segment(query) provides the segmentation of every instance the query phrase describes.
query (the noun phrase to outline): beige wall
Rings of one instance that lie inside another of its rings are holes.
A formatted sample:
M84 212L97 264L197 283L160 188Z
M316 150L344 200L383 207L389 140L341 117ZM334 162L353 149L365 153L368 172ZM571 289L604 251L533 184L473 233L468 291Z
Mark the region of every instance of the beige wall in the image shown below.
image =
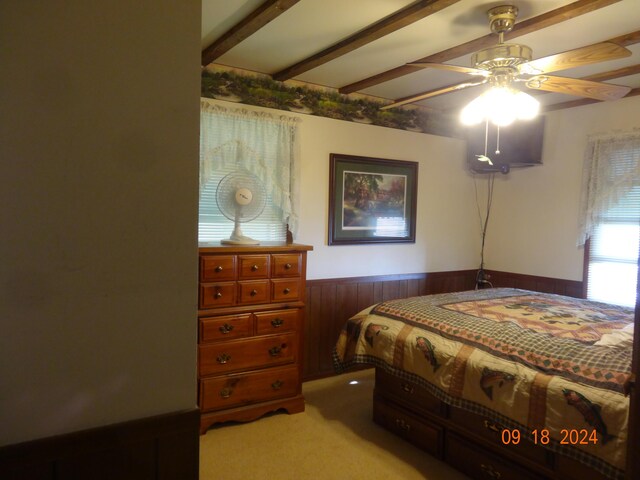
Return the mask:
M581 188L582 168L587 136L592 133L609 132L640 127L640 97L636 96L614 102L606 102L548 113L546 124L542 166L512 171L508 176L497 175L496 179L492 217L487 236L486 267L490 269L573 280L582 280L583 248L576 245L578 237L578 217Z
M0 8L0 187L0 426L1 445L193 407L195 400L197 178L200 2L153 1L108 3L76 2L61 8L53 2L3 2ZM302 154L301 226L297 240L316 247L309 257L309 279L477 268L480 239L472 178L464 171L464 143L451 139L302 115ZM581 278L581 251L575 247L577 206L585 134L639 124L640 97L611 104L583 107L551 114L547 130L544 165L499 178L488 240L487 268L572 279ZM416 161L420 163L417 237L415 245L327 246L328 164L331 152Z
M0 445L195 407L195 380L199 89L200 1L147 0L130 2L1 2L0 10L0 248Z
M301 152L300 227L295 241L313 245L314 251L308 255L308 279L441 271L476 268L479 262L479 223L474 197L473 181L464 168L465 143L460 140L307 115L289 114L300 118ZM419 162L419 175L416 242L412 244L361 245L355 246L328 246L329 153L336 153L413 161ZM253 110L275 111L261 108L209 100L213 103L229 108L245 108Z
M480 230L473 177L464 169L465 143L458 140L312 116L291 114L301 118L302 155L301 222L297 241L314 245L314 251L309 256L309 278L329 278L402 273L442 271L477 268L480 260ZM543 154L543 165L524 169L513 169L509 175L496 175L494 198L486 241L485 267L489 269L573 280L582 280L583 248L576 246L583 156L588 134L640 127L640 96L613 102L607 102L547 113ZM331 152L415 161L419 162L419 187L416 243L374 246L327 246L329 156ZM482 212L486 199L487 176L477 175L476 182ZM263 110L257 107L241 106L211 100L223 106Z
M464 168L465 143L461 141L443 137L316 117L306 117L302 126L302 176L300 242L314 244L314 252L309 255L309 278L327 278L406 273L445 271L477 267L479 234L473 196L474 192L472 181ZM340 246L328 246L329 153L337 153L414 161L419 163L416 239L415 244L399 244Z

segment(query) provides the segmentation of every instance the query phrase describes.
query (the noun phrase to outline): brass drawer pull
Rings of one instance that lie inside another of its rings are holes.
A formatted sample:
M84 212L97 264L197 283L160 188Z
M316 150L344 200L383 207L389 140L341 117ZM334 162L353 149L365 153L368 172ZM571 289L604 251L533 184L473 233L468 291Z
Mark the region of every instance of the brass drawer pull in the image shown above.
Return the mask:
M215 293L214 298L217 299L221 298L224 295L219 291Z
M283 325L284 321L282 319L278 318L275 319L271 321L271 325L275 328L278 328Z
M231 356L225 353L223 353L217 357L216 360L219 364L225 364L229 362L231 358Z
M223 269L223 267L219 265L215 267L214 271L217 273L221 272Z
M259 292L255 289L253 289L252 291L251 289L250 295L252 296L256 296L258 293Z
M282 347L278 346L275 346L268 350L268 354L269 352L270 356L275 357L280 356L282 352Z
M220 330L222 334L227 334L231 332L234 328L234 326L226 323L218 328Z
M225 399L229 398L232 395L233 391L232 389L228 388L223 388L220 392L220 396Z
M279 390L284 384L285 383L280 380L276 380L275 382L271 384L272 389L275 390Z
M493 466L489 465L481 464L480 466L484 474L489 477L497 480L501 478L501 474L499 471L495 470Z
M494 422L485 419L483 422L485 428L492 431L496 433L501 433L504 428L500 425Z
M253 266L252 264L251 271L253 271L254 272L258 270L259 268L260 267L256 264L254 264Z
M288 270L292 268L292 264L288 263L287 262L284 266L285 269Z
M290 288L285 288L283 291L283 292L285 295L290 293L291 289L290 291Z
M411 425L405 422L404 420L400 419L396 419L396 421L395 422L397 427L406 432L409 432L411 429Z
M403 391L409 394L413 394L414 392L414 387L410 383L406 383L404 382L400 384Z

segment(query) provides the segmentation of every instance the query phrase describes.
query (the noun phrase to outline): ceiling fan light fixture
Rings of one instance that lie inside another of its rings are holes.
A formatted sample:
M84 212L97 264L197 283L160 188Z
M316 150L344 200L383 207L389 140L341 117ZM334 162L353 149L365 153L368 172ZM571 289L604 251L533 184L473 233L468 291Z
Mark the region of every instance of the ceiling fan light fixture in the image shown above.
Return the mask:
M525 92L519 91L507 86L494 86L469 103L462 111L460 117L461 123L469 126L478 124L483 121L488 119L495 125L504 127L509 125L517 119L526 120L534 118L539 113L539 102Z
M522 91L520 91L516 94L515 98L517 114L517 118L520 120L530 120L534 118L538 115L540 108L540 103L534 98L530 95Z
M484 99L484 93L470 102L461 112L460 116L460 120L463 125L470 126L478 124L485 118L486 106Z
M486 110L489 120L496 125L501 126L507 126L515 121L517 114L516 107L514 103L516 92L512 89L508 87L493 87L486 93Z
M631 91L631 87L590 80L545 75L548 73L631 56L631 51L620 44L618 38L540 58L533 60L533 50L525 45L504 42L504 36L514 29L519 9L513 5L499 5L487 10L491 32L498 34L498 43L474 52L471 58L472 67L468 67L428 61L418 61L406 64L411 67L428 68L437 68L474 76L479 79L473 82L462 82L399 99L381 109L386 109L488 83L493 89L509 87L517 82L523 82L527 89L579 96L600 101L616 100L625 96ZM516 119L530 119L536 116L540 108L539 102L523 93L517 98L512 98L517 105L515 114L508 112L507 107L501 109L484 100L484 96L471 102L461 113L461 122L466 125L474 125L487 118L498 124L507 124ZM530 27L525 22L521 24L525 30ZM485 37L480 38L484 44ZM422 59L427 60L433 56Z

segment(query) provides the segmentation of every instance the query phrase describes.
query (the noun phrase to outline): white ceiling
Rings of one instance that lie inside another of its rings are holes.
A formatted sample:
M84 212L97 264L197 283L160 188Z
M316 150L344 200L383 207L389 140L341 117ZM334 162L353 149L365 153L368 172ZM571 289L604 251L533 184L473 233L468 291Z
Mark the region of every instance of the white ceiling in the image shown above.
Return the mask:
M489 8L503 4L515 4L519 9L518 22L575 2L575 0L515 0L511 1L462 0L430 16L293 78L322 86L338 88L486 35L490 33L486 13ZM342 40L385 17L411 4L415 0L301 0L288 10L215 60L217 64L268 74L273 74ZM600 42L640 30L640 0L622 0L608 6L515 39L510 42L528 45L536 58ZM364 89L359 92L392 100L427 91L472 78L460 73L429 69L425 69ZM262 4L266 0L202 0L202 46L203 50ZM626 47L633 52L630 57L553 73L560 76L580 77L640 64L640 43ZM476 87L422 101L420 105L444 109L456 108L480 93ZM607 81L635 88L640 87L640 73ZM540 96L542 104L563 102L580 98L557 94ZM470 54L446 63L471 67Z

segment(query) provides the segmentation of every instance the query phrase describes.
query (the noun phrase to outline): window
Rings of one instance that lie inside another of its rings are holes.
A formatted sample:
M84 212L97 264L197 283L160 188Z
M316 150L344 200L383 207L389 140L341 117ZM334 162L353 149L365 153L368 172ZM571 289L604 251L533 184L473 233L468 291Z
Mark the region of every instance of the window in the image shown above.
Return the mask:
M585 274L587 295L588 299L632 307L636 305L636 293L638 270L638 258L640 243L640 132L590 138L585 164L583 179L582 220L582 240L588 238L588 246L585 250L586 270Z
M216 200L216 190L219 183L225 175L233 172L236 168L230 167L221 167L213 173L208 181L201 187L200 200L198 233L199 241L206 242L229 238L235 224L220 212ZM270 196L268 196L266 205L261 215L254 220L240 224L245 236L264 241L273 241L284 242L286 238L286 225L283 221L281 213L273 203Z
M286 224L295 235L297 225L296 200L298 163L297 156L297 127L298 119L286 116L276 116L263 112L223 108L208 100L201 99L200 166L199 242L217 241L229 237L234 229L234 221L228 218L220 211L216 199L216 191L219 183L227 175L234 172L249 172L258 178L264 186L267 200L265 208L257 218L240 224L243 235L262 241L273 241L284 242L286 238Z
M637 265L639 248L640 228L638 221L640 217L640 187L634 187L631 191L621 198L618 205L603 214L589 241L587 279L587 299L634 307L636 299Z

